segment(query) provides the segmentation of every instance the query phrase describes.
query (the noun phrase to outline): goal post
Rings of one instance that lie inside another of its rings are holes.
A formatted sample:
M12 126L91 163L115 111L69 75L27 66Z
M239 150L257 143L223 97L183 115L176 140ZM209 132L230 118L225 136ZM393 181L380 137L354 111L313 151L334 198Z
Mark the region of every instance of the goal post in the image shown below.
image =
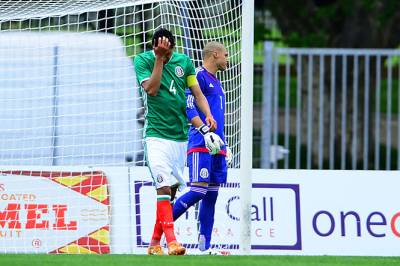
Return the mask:
M189 55L196 67L201 65L201 50L208 41L221 41L228 50L230 63L227 70L218 74L226 94L225 133L234 155L231 167L240 171L241 207L240 222L232 219L232 223L240 223L240 241L225 238L227 246L241 249L239 254L249 254L251 245L250 228L252 146L253 28L254 0L159 0L81 0L29 0L25 1L0 1L0 197L4 197L0 203L0 252L13 253L141 253L134 247L149 240L148 231L137 223L146 223L150 216L139 217L140 206L136 203L147 193L149 178L141 180L144 164L142 139L143 129L143 109L133 65L134 56L151 48L151 36L160 26L170 29L176 37L176 51ZM16 195L22 195L17 202L12 202ZM32 182L32 186L26 186L26 182ZM46 196L48 190L54 191Z
M242 95L241 118L246 118L241 120L241 142L240 149L241 153L240 174L240 187L241 209L241 242L240 240L241 254L245 255L249 255L251 250L251 211L252 167L253 124L253 71L254 67L253 60L254 32L254 0L243 0L242 27L242 48L241 46L242 60L241 62L242 66Z

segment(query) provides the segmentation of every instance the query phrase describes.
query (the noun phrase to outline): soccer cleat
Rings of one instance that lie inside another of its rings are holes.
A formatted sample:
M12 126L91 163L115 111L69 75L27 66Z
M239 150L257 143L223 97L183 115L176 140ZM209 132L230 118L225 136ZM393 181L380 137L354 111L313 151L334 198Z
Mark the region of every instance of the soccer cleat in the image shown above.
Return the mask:
M200 251L199 255L217 255L224 256L231 255L231 253L229 251L221 250L210 249L212 248L205 250L204 251Z
M148 255L164 255L162 247L160 245L156 245L154 246L149 246L147 250Z
M179 243L175 241L168 243L168 255L184 255L186 253L186 249Z

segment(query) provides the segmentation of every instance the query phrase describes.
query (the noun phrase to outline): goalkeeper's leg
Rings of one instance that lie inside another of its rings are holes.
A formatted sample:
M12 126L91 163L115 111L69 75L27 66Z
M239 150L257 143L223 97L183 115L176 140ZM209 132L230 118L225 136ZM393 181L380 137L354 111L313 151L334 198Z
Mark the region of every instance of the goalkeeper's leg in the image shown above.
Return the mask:
M174 221L176 220L192 206L196 203L203 199L207 192L207 183L192 183L191 186L190 191L189 191L177 199L174 205L173 210L173 215Z
M188 155L189 179L191 183L190 191L186 193L177 199L174 205L173 210L173 214L174 220L178 219L189 208L204 198L207 192L208 182L209 182L210 162L211 156L207 153L199 152L195 152Z
M199 218L200 225L199 246L199 250L204 251L210 249L211 245L211 240L213 225L214 225L215 207L218 195L220 184L226 183L227 179L227 166L225 156L221 155L212 156L211 164L210 181L206 195L203 199L200 207Z
M200 251L205 251L211 247L211 239L212 231L214 223L215 207L218 195L219 185L210 184L208 188L206 196L203 199L200 206L199 219L200 224L199 247Z

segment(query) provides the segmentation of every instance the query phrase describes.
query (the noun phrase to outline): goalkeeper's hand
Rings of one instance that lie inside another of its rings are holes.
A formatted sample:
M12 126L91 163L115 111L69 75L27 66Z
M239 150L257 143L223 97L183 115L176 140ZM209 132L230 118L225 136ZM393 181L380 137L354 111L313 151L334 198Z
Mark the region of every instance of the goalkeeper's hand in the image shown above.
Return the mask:
M226 156L225 158L228 165L232 162L233 156L233 155L232 151L228 145L226 145Z
M208 151L211 155L215 155L216 154L221 150L221 146L225 145L224 144L224 143L220 137L216 134L212 132L210 132L210 128L207 125L203 125L199 127L198 130L203 136L204 137L205 145Z

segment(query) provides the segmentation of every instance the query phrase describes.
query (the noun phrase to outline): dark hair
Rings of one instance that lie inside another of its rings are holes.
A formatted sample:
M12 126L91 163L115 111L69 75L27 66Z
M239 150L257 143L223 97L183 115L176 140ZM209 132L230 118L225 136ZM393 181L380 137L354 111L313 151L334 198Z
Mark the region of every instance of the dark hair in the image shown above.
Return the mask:
M174 48L175 46L175 39L172 33L168 30L164 28L161 28L154 32L152 39L152 46L155 47L158 45L158 40L160 37L164 37L168 38L169 41L171 45L171 48Z

